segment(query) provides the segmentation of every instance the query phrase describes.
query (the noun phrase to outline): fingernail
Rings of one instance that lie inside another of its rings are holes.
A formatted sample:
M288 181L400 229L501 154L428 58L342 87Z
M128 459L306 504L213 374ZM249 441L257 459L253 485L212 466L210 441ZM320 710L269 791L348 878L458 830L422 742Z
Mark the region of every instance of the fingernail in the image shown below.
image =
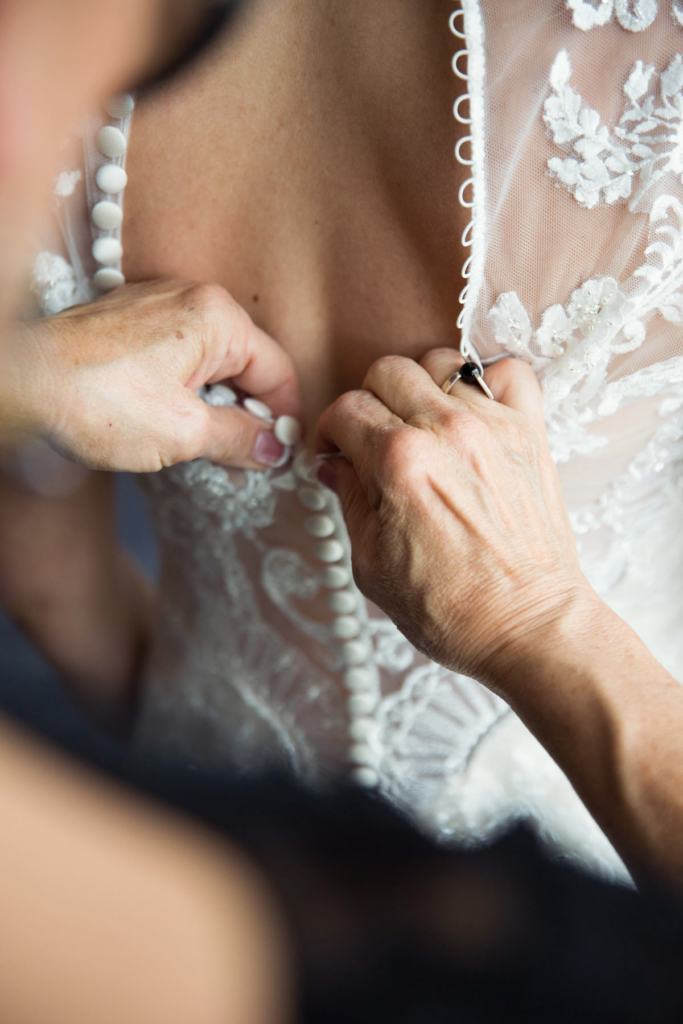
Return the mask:
M275 466L282 460L285 453L285 448L271 431L262 431L257 436L252 455L253 460L262 464L270 466Z
M319 482L337 494L338 488L338 478L336 468L332 462L324 462L318 466L316 475Z

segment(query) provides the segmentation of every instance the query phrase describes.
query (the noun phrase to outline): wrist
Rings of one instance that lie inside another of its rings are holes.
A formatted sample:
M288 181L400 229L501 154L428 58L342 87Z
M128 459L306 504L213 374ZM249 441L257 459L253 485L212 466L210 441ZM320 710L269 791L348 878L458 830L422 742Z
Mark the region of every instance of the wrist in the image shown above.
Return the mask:
M50 395L50 374L48 364L43 354L36 323L24 321L13 324L7 331L2 349L2 371L0 375L0 436L4 444L16 444L33 435L47 433L49 428L48 412L53 404Z
M635 638L630 629L605 603L584 579L571 586L554 602L530 619L532 624L512 634L486 662L483 681L500 693L514 706L524 702L537 700L540 691L547 688L549 679L566 670L582 674L594 665L596 653L611 649L616 634L624 630Z

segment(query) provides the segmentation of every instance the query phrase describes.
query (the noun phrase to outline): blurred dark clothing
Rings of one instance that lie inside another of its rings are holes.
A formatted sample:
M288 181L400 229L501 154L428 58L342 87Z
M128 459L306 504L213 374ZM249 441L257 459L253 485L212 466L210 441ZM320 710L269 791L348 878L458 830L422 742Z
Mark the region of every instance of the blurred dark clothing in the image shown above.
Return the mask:
M56 727L48 731L50 740L96 770L215 829L256 860L278 896L290 925L299 973L300 1019L305 1024L378 1024L479 1024L540 1021L556 1024L679 1022L683 1019L683 907L676 896L653 890L645 896L603 883L543 857L530 833L521 826L489 848L468 852L433 843L380 798L345 784L313 793L282 774L254 777L206 773L178 764L153 764L133 759L125 749L102 739L94 730L71 735Z
M59 681L7 624L0 633L0 706L18 722L111 779L185 813L219 832L257 861L279 898L290 925L299 973L300 1023L307 1024L502 1024L509 1022L659 1024L683 1020L683 907L678 897L653 890L644 896L600 882L543 857L530 833L521 827L488 848L468 852L434 844L380 798L344 784L314 794L280 772L261 778L200 772L192 766L144 762L124 746L98 733L59 690ZM138 492L126 477L120 479L120 531L125 543L151 575L156 572L157 552Z

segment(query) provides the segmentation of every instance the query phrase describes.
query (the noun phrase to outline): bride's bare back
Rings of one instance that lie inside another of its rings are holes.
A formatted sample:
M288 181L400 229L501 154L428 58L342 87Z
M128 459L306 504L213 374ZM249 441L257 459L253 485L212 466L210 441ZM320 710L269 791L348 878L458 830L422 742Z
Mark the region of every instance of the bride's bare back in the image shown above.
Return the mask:
M456 323L463 253L461 237L467 218L456 197L463 173L453 156L457 125L451 114L458 81L450 70L452 38L445 25L452 6L447 0L274 0L255 4L236 33L221 41L209 58L169 88L137 104L130 143L124 227L125 274L130 281L172 276L220 283L294 356L311 425L325 406L344 390L360 386L364 373L378 356L394 352L417 357L433 346L457 344Z

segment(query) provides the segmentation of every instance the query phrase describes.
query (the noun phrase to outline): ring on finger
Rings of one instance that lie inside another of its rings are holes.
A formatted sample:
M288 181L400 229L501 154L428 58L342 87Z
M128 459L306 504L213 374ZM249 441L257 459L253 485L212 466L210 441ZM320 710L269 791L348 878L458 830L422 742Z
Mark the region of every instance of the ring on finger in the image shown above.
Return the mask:
M495 397L483 378L483 374L479 366L473 362L465 362L460 368L452 373L443 384L441 390L449 396L454 385L459 381L469 385L477 383L484 392L488 398L495 401Z

